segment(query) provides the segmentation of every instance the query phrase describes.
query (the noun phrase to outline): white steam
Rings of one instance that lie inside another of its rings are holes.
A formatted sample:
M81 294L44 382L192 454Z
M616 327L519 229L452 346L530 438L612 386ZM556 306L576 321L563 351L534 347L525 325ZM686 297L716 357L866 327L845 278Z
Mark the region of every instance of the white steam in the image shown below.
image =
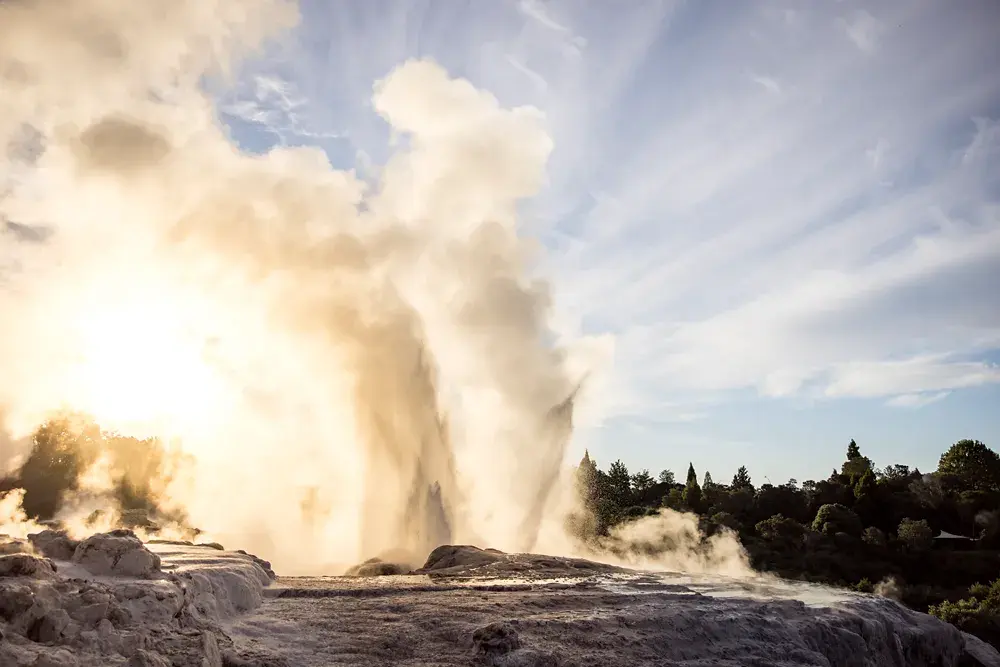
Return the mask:
M0 6L0 72L4 86L0 142L9 147L3 167L7 191L0 208L6 227L0 246L6 268L0 308L16 326L4 332L0 400L16 433L29 431L55 409L69 408L93 414L102 426L135 435L177 438L196 463L166 491L164 499L217 538L267 552L286 571L321 568L402 547L419 557L445 539L479 539L504 549L531 549L563 456L572 411L563 405L575 390L559 354L546 344L548 299L544 286L528 281L527 249L516 233L515 204L539 189L551 143L532 109L502 110L494 99L428 62L407 62L375 86L374 106L396 132L410 135L409 148L392 158L374 192L350 174L334 170L317 149L278 149L260 157L241 154L230 143L199 86L203 75L224 71L231 57L259 44L270 29L292 25L295 7L276 0L237 0L118 3L82 0L68 5L23 1ZM65 511L85 515L105 493L86 483Z
M373 107L408 143L388 162L371 190L350 172L334 170L319 149L280 149L257 156L241 153L230 141L201 85L206 78L225 76L232 62L295 23L298 9L285 0L74 0L68 3L23 0L0 3L0 286L4 328L0 336L0 404L12 444L58 409L90 413L105 428L177 444L193 460L160 491L160 504L180 510L215 539L266 554L285 573L331 570L391 550L404 550L417 560L446 539L523 552L553 541L559 503L553 501L570 432L577 381L548 329L549 295L545 285L529 278L533 247L517 235L516 206L539 190L552 144L536 109L502 109L494 98L426 61L405 62L374 87ZM98 466L65 511L83 517L107 494L107 470Z

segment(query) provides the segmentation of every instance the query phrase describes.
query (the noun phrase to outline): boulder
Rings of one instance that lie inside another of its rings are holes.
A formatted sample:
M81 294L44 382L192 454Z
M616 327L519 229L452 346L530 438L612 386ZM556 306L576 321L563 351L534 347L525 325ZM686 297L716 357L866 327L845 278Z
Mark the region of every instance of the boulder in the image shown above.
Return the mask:
M427 572L439 572L445 570L469 569L492 564L502 560L504 556L502 552L492 549L482 549L467 545L444 545L436 548L430 553L425 563L418 573Z
M0 580L0 620L11 622L20 617L34 605L34 593L29 586L21 582L7 581Z
M57 643L62 639L64 632L71 621L70 617L64 609L54 609L46 613L31 626L28 630L27 637L33 641L46 644L53 644Z
M14 538L0 534L0 555L16 554L21 553L32 554L34 550L30 542L17 538Z
M360 564L347 569L346 576L368 577L375 576L387 576L408 574L410 569L400 564L384 561L378 558L371 558Z
M131 530L116 530L108 533L93 535L78 545L71 560L96 575L114 575L132 577L149 577L160 570L160 557L147 549Z
M495 658L501 655L506 654L521 648L521 643L518 633L508 621L502 621L489 624L474 631L472 641L477 654L481 657Z
M72 559L79 542L70 538L64 531L46 530L39 533L29 535L28 539L35 549L49 558L56 560L68 561Z
M0 556L0 578L7 577L17 577L48 578L54 576L56 569L54 563L47 559L23 553L16 553Z
M262 559L241 549L235 552L246 556L262 568L267 575L269 579L273 581L277 578L275 573L272 568L270 562Z

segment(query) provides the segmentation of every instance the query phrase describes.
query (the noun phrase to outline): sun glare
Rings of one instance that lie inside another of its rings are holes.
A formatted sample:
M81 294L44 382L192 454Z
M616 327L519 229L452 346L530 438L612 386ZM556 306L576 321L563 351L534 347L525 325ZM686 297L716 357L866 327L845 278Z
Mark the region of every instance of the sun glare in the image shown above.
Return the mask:
M71 371L74 394L72 408L90 414L104 427L139 437L155 435L182 435L203 432L218 415L223 394L222 380L205 358L206 337L196 318L186 311L181 302L163 293L151 293L142 297L92 304L82 313L77 323L79 361Z

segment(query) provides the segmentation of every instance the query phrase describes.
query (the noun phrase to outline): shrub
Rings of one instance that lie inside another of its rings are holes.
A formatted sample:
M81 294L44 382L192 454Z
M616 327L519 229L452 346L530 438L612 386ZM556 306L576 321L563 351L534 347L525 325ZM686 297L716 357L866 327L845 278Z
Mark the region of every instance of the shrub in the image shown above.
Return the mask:
M812 525L813 530L819 531L831 536L839 532L847 533L852 536L858 536L862 530L862 525L858 515L842 504L834 503L820 506Z
M888 542L885 533L877 527L867 527L862 534L862 541L869 546L879 548L885 548Z
M914 551L925 551L929 549L933 542L933 532L926 520L913 520L908 518L904 518L899 525L897 532L897 538L904 544L907 549Z
M801 524L780 514L777 514L765 520L758 522L755 527L757 534L768 540L779 540L791 543L801 544L805 529Z
M710 519L710 522L716 526L729 528L735 532L739 532L742 528L742 524L736 517L729 513L724 511L713 514Z
M973 634L986 641L996 644L1000 638L1000 578L989 585L975 584L969 588L970 597L954 602L945 602L929 607L928 613L950 623L962 631Z
M875 590L875 585L866 577L861 579L858 583L853 586L853 590L862 593L873 593Z

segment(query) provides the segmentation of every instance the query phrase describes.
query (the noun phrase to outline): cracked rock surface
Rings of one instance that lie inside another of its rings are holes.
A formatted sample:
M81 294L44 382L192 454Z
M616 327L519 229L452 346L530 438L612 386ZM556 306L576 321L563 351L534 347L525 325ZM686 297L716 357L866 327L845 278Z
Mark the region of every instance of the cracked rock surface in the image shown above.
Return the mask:
M260 604L262 588L271 580L264 568L250 555L221 552L211 546L157 545L149 549L129 530L96 535L78 543L57 532L49 530L19 542L17 551L10 547L0 550L0 645L0 664L4 667L88 667L122 665L160 667L223 667L223 654L232 644L220 627L224 620ZM0 537L0 545L15 543Z
M640 664L685 667L765 665L835 667L1000 667L1000 653L935 618L905 609L891 600L772 579L741 581L663 573L639 573L573 559L482 550L467 545L436 548L423 567L406 576L377 571L378 576L294 577L276 579L267 562L248 554L222 551L215 545L166 542L143 544L125 530L73 542L51 533L0 551L0 667L296 667L412 665L507 667L633 667Z

